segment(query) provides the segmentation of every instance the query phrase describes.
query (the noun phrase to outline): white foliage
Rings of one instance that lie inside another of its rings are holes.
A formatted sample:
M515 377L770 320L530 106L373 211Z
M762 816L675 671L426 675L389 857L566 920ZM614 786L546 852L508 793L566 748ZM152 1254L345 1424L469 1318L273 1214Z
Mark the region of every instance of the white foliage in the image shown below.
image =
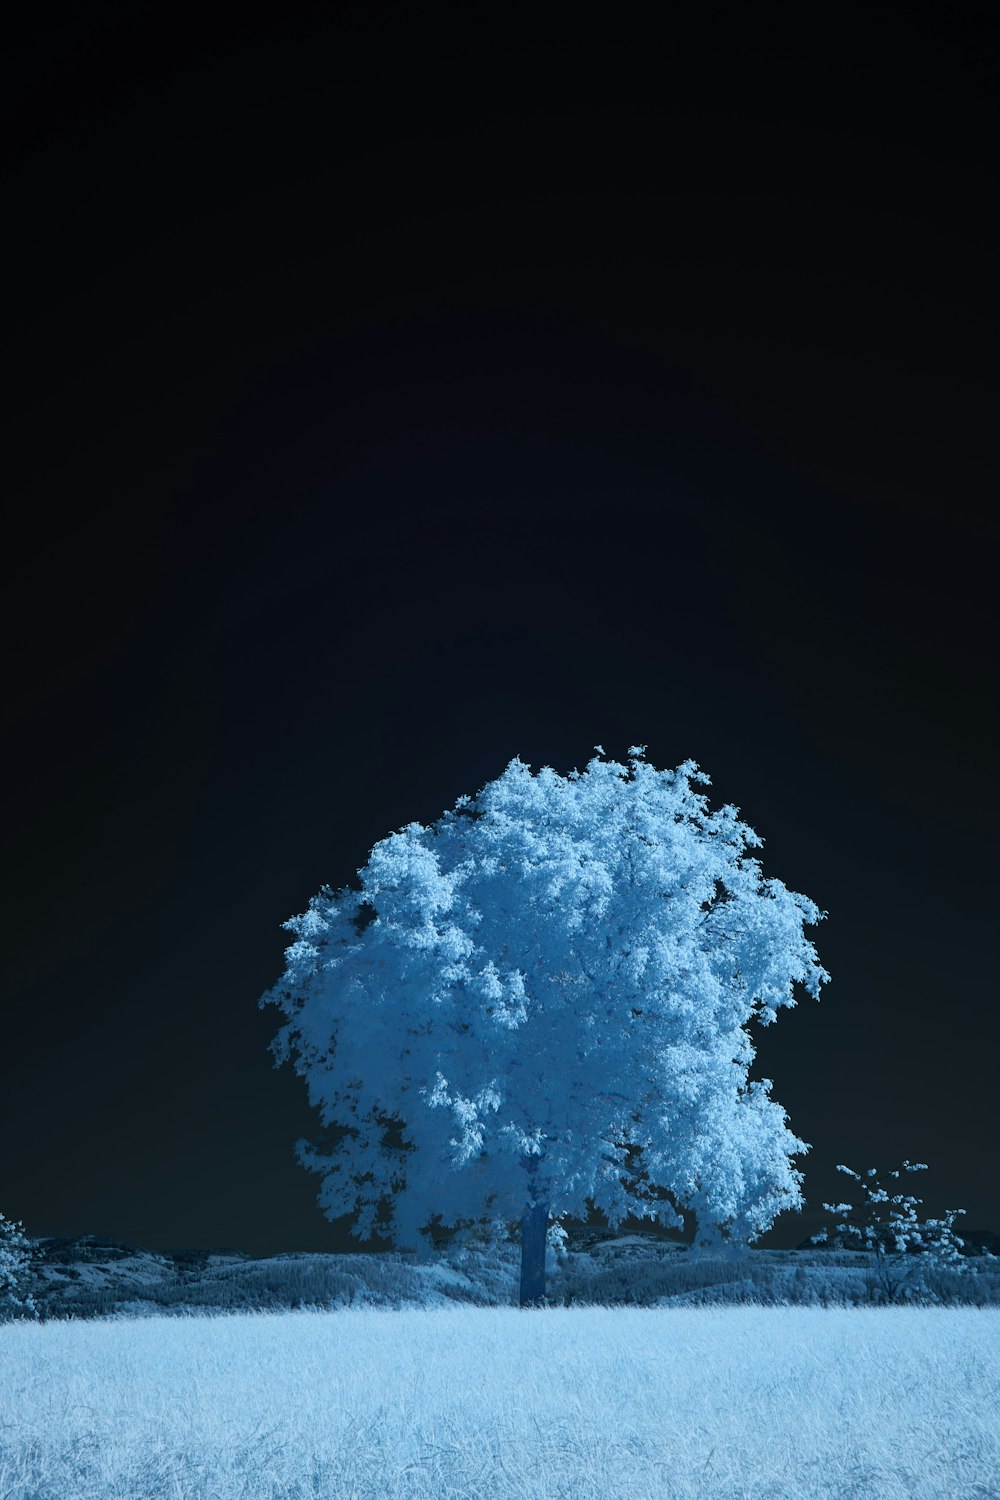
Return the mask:
M842 1247L848 1239L874 1256L875 1288L890 1302L894 1302L908 1280L923 1281L929 1272L942 1270L962 1274L971 1269L960 1253L963 1242L951 1229L955 1219L965 1209L948 1209L944 1218L919 1221L915 1207L924 1200L905 1194L891 1195L881 1187L875 1167L861 1175L845 1165L837 1165L837 1170L860 1183L865 1200L859 1207L849 1203L823 1204L824 1210L839 1217L832 1240L826 1228L813 1237L813 1243L829 1242ZM927 1170L927 1164L903 1161L901 1168L888 1173L898 1180L902 1171Z
M259 1002L278 1006L286 1019L271 1047L277 1062L291 1058L333 1143L326 1150L300 1141L299 1160L324 1178L319 1200L328 1216L354 1215L353 1232L415 1244L433 1214L452 1225L517 1220L528 1202L547 1202L554 1218L601 1208L615 1226L629 1213L678 1226L677 1207L693 1211L709 1232L749 1242L801 1201L801 1176L789 1159L809 1148L791 1133L768 1080L747 1082L754 1051L746 1023L771 1024L799 983L815 998L828 978L802 928L824 916L811 901L768 878L746 850L762 841L730 804L713 813L694 785L709 781L690 760L674 771L658 771L632 746L630 767L598 758L566 777L513 760L502 775L426 828L415 821L376 844L360 876L361 891L321 889L305 913L283 924L295 934L282 978Z
M32 1296L24 1290L32 1263L32 1254L29 1241L25 1235L23 1223L7 1219L4 1214L0 1212L0 1319L26 1315L33 1316L36 1310Z

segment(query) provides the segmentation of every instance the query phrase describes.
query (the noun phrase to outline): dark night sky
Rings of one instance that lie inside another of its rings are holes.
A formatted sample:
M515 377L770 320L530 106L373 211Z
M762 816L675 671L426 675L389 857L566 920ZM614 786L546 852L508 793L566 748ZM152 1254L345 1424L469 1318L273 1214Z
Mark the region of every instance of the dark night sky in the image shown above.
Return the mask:
M291 1148L317 1126L300 1081L266 1052L280 1018L256 1001L282 970L283 922L323 884L346 885L377 839L414 818L428 823L516 756L567 773L601 744L618 759L637 741L661 768L693 756L764 838L763 867L830 913L812 934L834 982L760 1034L758 1066L805 1141L807 1214L781 1219L766 1243L794 1244L822 1221L812 1210L842 1186L832 1167L930 1163L914 1184L929 1211L966 1206L965 1226L1000 1227L996 1158L997 650L997 98L987 7L824 7L662 8L666 30L565 28L547 9L484 11L372 4L179 24L176 9L94 4L9 37L3 98L5 273L4 793L0 1207L35 1235L100 1233L156 1248L233 1245L252 1251L347 1248Z

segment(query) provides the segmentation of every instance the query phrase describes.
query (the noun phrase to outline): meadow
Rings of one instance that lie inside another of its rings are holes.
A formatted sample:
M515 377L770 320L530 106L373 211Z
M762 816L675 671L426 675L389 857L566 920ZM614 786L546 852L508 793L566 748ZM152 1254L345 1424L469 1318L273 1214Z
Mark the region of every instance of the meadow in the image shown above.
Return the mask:
M0 1326L0 1500L466 1500L684 1500L694 1496L734 1500L855 1496L867 1500L982 1500L1000 1493L1000 1309L978 1307L744 1306L556 1306L535 1308L453 1305L161 1314L12 1322Z

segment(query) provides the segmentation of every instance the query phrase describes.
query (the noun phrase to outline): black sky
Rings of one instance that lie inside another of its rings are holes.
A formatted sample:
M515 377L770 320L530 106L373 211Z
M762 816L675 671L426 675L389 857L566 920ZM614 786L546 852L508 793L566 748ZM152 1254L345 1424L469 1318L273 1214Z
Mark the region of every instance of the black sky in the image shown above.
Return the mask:
M966 1206L965 1224L1000 1227L996 1165L997 649L997 76L986 7L700 7L656 10L664 29L525 14L368 4L180 24L177 11L108 4L26 21L8 43L4 91L5 422L3 1047L0 1051L0 1208L36 1234L101 1233L156 1248L235 1245L250 1251L346 1248L291 1151L316 1125L299 1080L266 1052L279 1018L255 1003L282 970L283 922L323 884L346 885L377 839L412 819L428 822L520 757L562 771L642 742L658 767L693 757L764 838L763 866L830 913L813 935L833 984L759 1035L759 1066L805 1141L807 1214L781 1219L767 1242L792 1245L820 1224L819 1202L842 1188L833 1167L929 1162L916 1187L930 1210Z

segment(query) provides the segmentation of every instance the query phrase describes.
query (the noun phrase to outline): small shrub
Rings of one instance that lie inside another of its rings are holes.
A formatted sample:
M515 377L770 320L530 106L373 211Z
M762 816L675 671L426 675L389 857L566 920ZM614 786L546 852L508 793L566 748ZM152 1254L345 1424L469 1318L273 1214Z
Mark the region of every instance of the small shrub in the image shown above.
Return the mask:
M826 1212L847 1216L836 1225L836 1237L831 1241L826 1228L812 1238L811 1244L831 1243L843 1247L847 1236L874 1256L868 1281L870 1298L891 1303L917 1300L938 1301L938 1293L931 1280L945 1271L956 1277L969 1269L961 1254L963 1242L951 1230L954 1220L964 1209L948 1209L944 1218L919 1222L915 1209L923 1200L904 1194L891 1195L880 1185L875 1167L862 1175L841 1164L836 1169L860 1183L866 1201L861 1205L823 1203ZM927 1170L926 1164L903 1161L901 1168L888 1174L898 1180L901 1171Z

